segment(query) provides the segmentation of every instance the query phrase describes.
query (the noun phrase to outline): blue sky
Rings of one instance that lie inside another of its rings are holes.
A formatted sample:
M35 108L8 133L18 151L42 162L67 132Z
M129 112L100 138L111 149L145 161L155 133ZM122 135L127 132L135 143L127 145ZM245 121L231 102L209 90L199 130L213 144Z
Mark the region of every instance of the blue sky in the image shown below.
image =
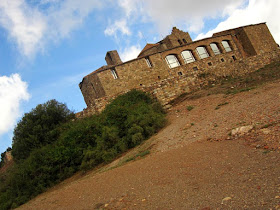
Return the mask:
M175 0L171 1L163 0L79 0L0 0L0 147L0 154L12 143L13 128L24 113L28 112L37 105L51 99L55 99L66 104L71 109L77 112L86 107L78 85L84 76L105 64L104 58L107 51L117 49L123 61L129 60L136 57L146 43L155 43L170 33L173 26L189 32L193 39L200 39L211 35L215 32L243 25L266 22L276 41L280 43L280 26L278 22L280 16L278 11L280 4L280 0L203 0L199 1L189 0Z

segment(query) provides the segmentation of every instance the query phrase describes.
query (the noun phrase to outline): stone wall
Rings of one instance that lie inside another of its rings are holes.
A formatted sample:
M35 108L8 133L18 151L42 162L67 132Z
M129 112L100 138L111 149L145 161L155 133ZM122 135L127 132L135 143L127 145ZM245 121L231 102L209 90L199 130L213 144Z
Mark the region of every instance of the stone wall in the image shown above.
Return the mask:
M84 99L87 105L87 106L91 106L95 105L95 99L100 98L105 96L105 92L97 74L92 74L92 75L85 77L79 86L84 96Z
M116 50L108 52L106 56L107 66L104 66L86 76L80 84L80 88L82 92L88 108L77 115L89 115L100 112L110 100L120 94L127 92L132 89L140 89L152 93L163 105L167 104L182 93L195 90L212 80L227 76L241 75L253 71L266 65L279 56L279 50L270 32L265 23L246 26L215 33L212 37L196 41L192 41L188 33L182 31L174 27L171 34L156 44L147 44L140 54L138 58L122 63ZM185 60L182 54L183 51L190 51L194 58L191 62ZM167 56L175 59L178 66L171 68L170 65L166 60ZM198 53L197 48L203 46L209 56L205 58ZM210 47L214 42L220 53ZM223 46L224 40L229 44L230 50ZM207 75L207 77L201 77L201 75Z
M278 46L277 45L266 24L257 24L259 25L244 27L244 31L245 31L249 39L250 39L255 51L256 51L256 54L262 54L260 53L270 52L277 49Z
M247 58L235 60L232 57L233 52L227 54L227 57L223 54L218 56L216 62L222 62L219 60L223 57L225 61L216 66L211 67L203 68L204 62L198 63L199 69L195 71L186 67L176 67L181 70L185 68L184 75L179 76L175 74L171 77L145 85L135 88L149 93L160 101L163 105L167 105L169 103L177 97L184 93L191 92L202 88L210 83L218 80L221 78L228 76L241 76L249 73L259 69L272 62L280 59L280 50L276 50L271 52L265 53ZM113 96L106 96L95 100L95 105L86 109L78 114L77 112L77 117L84 117L92 115L101 112L109 102L113 99L118 95L130 91L126 90L122 92Z
M142 50L138 56L138 57L142 57L147 56L151 54L157 53L168 49L173 48L178 46L187 44L192 43L192 40L188 32L185 32L176 28L177 27L173 27L171 34L167 36L162 40L159 42L155 44L147 44L143 50Z
M149 67L146 62L146 58L141 58L130 61L114 67L114 68L118 76L117 80L113 77L110 68L106 70L97 73L103 88L106 96L113 96L121 92L125 92L134 88L140 88L167 78L176 76L179 74L183 75L191 71L195 71L192 69L200 69L215 68L219 65L231 61L233 55L237 59L241 58L239 51L234 42L231 35L224 35L218 37L205 39L200 41L193 42L189 44L176 47L170 50L166 50L162 52L150 55L149 57L152 67ZM170 54L175 55L180 63L180 66L175 68L169 68L167 62L165 61L165 57ZM183 50L190 50L197 61L186 64L181 55ZM205 46L210 57L202 59L200 59L195 49L199 46ZM227 54L220 43L224 40L228 40L231 44L232 48L232 52L227 52ZM215 42L219 47L222 54L215 56L209 44ZM90 78L93 75L89 75ZM88 97L83 93L84 96Z
M264 23L259 23L261 24L250 25L243 27L241 27L224 31L216 33L213 34L213 37L229 34L233 35L233 39L237 45L243 57L246 57L255 55L276 50L277 49L277 45L266 24Z

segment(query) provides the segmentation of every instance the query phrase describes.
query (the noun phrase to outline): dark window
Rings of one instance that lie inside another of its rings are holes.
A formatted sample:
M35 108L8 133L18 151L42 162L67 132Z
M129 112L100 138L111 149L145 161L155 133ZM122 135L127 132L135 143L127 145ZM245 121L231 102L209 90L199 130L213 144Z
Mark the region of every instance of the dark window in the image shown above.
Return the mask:
M221 62L224 62L225 61L222 57L221 60Z
M236 61L237 60L235 56L232 56L233 60Z
M210 66L212 66L212 63L210 62L207 64Z
M158 75L158 79L161 79L160 75L159 77Z
M187 42L184 38L183 41L184 43L188 43Z
M179 77L180 76L183 75L182 72L178 72Z
M178 39L178 43L181 45L182 45L182 41Z
M149 68L150 67L151 69L152 65L152 64L149 57L145 57L146 62Z
M91 83L90 83L93 89L95 94L97 93L95 88L93 84Z
M114 79L118 79L118 77L117 73L115 69L111 69L111 73L112 73Z
M194 66L196 67L193 67L193 70L198 70L198 67Z

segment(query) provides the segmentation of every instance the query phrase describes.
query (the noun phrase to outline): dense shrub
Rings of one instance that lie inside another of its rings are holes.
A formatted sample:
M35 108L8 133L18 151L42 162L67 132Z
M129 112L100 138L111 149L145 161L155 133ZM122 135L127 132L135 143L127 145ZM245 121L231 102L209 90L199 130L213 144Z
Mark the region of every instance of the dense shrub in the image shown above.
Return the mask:
M57 138L59 134L56 129L59 124L67 122L69 119L74 118L74 113L67 108L65 104L60 103L55 100L51 100L43 104L40 104L30 112L25 114L14 130L14 135L13 139L12 152L13 158L17 161L27 158L32 151L45 145L54 142Z
M53 185L67 178L80 169L85 170L89 169L103 163L107 163L111 161L123 152L139 144L163 127L165 122L165 115L161 106L148 95L139 91L133 90L125 94L118 97L109 104L101 114L87 118L68 122L61 125L60 123L67 120L72 113L67 111L63 117L56 121L59 127L55 126L50 126L45 129L41 129L42 125L36 121L31 123L27 122L30 116L27 114L19 124L24 127L25 123L32 126L29 129L25 128L24 139L17 138L18 143L25 140L29 143L35 139L36 142L44 141L40 146L34 147L30 150L28 155L24 153L26 158L16 164L7 174L4 178L0 179L0 209L5 209L14 208L24 203ZM17 153L22 154L21 149L26 147L19 147ZM44 139L44 131L48 134L48 138ZM40 127L39 131L32 127ZM28 132L30 132L30 140L28 137ZM60 111L68 110L64 108ZM40 121L46 123L46 120ZM55 132L54 136L50 135ZM54 123L54 120L49 121Z

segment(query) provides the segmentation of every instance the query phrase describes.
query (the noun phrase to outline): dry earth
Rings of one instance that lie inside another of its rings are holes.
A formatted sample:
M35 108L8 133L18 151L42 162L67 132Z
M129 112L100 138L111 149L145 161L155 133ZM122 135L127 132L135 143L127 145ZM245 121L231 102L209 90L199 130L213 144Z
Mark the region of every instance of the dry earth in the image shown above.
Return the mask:
M232 95L225 95L221 94L206 96L198 99L186 100L172 107L168 113L169 125L142 145L128 153L108 166L97 171L93 171L83 176L79 174L72 178L42 194L18 209L205 209L280 209L280 137L280 82L276 81L253 90ZM232 129L252 124L253 129L244 135L230 136ZM146 149L151 151L150 155L125 163L129 158Z

